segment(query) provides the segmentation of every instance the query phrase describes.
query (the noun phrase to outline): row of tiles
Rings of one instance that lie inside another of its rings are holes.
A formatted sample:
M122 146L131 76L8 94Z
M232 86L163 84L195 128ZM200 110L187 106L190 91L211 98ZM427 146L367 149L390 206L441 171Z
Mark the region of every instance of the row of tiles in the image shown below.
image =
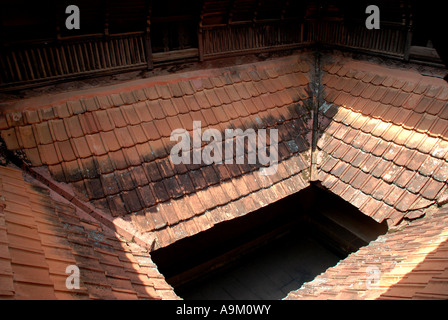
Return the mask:
M51 137L44 141L49 144L37 144L40 134L30 128L30 130L19 127L2 131L2 136L9 150L23 149L33 166L52 165L95 156L103 156L107 154L116 154L133 147L135 152L128 152L127 157L130 162L129 165L136 165L137 158L140 157L140 163L169 155L171 147L175 145L176 141L171 141L170 137L173 130L185 127L189 131L193 130L193 121L200 121L201 125L200 130L216 129L223 133L227 129L255 130L264 128L279 129L279 139L286 139L294 134L293 130L300 130L303 125L301 121L293 121L302 118L309 112L302 103L286 105L280 108L276 108L246 117L240 117L235 114L232 119L226 119L226 122L209 122L205 117L187 114L190 121L184 122L172 122L164 119L165 123L158 130L159 122L152 122L119 128L106 132L99 132L83 135L78 137L60 141L53 141ZM201 141L202 146L206 145L206 141ZM227 138L224 133L222 139ZM196 115L202 115L201 111Z
M49 167L51 173L59 181L64 181L74 183L81 181L90 186L96 194L90 192L91 199L101 198L105 195L112 195L122 191L129 191L138 187L144 187L150 184L156 189L166 187L170 193L174 193L171 197L177 197L184 193L189 193L226 180L238 177L247 173L266 167L260 164L248 164L248 156L246 152L241 159L244 163L238 164L234 161L230 164L223 163L209 166L196 164L188 165L181 164L173 165L169 157L151 162L138 163L131 166L125 161L120 162L124 165L117 167L113 161L111 166L104 168L108 163L98 163L98 159L92 158L62 164ZM278 147L272 146L270 150L278 153L278 160L282 161L298 153L302 153L308 150L310 144L300 135L298 138L281 143ZM94 187L95 184L101 188ZM163 198L163 194L158 195Z
M408 71L389 69L379 66L375 66L377 72L372 72L372 66L365 66L355 70L350 69L350 62L347 67L343 65L335 64L327 66L327 72L323 77L322 81L325 86L323 98L327 103L342 106L352 111L388 124L400 126L404 129L427 134L433 137L447 138L448 121L448 87L444 81L418 75L414 72Z
M325 73L322 80L323 85L348 93L350 92L357 96L366 96L369 100L375 94L374 100L378 100L386 96L386 92L389 93L390 100L384 102L388 105L398 91L389 91L386 89L393 89L398 90L402 93L414 94L420 97L434 98L441 101L448 101L448 88L442 79L435 81L416 73L411 70L402 70L389 68L375 64L375 65L362 64L353 65L353 61L345 62L342 61L324 64L322 69Z
M65 103L52 107L45 107L17 112L9 112L4 116L0 118L0 129L44 122L51 120L69 118L89 112L110 110L111 114L117 114L115 107L122 106L124 119L118 117L113 119L119 124L123 121L138 121L138 116L152 117L154 119L180 114L239 101L246 100L265 94L271 94L289 88L303 86L308 83L308 79L305 75L310 69L306 62L299 62L295 59L273 63L267 62L257 66L243 66L219 70L211 74L207 72L197 72L179 76L176 80L170 79L158 78L143 86L139 84L137 89L129 88L124 88L121 93L97 93L92 97L75 97ZM149 113L143 109L145 104L149 104L153 107ZM134 111L132 106L138 106Z
M274 93L267 92L263 94L242 99L238 96L228 101L223 98L224 102L217 101L212 104L206 99L199 99L192 96L190 100L181 98L159 101L145 101L134 104L110 108L106 110L89 111L66 118L46 120L29 124L14 123L8 128L17 128L21 131L17 133L25 137L24 141L20 141L23 148L30 148L51 143L55 141L64 141L70 138L76 138L101 132L108 132L115 129L119 136L124 127L132 127L142 124L145 131L156 131L152 133L147 133L149 139L154 140L161 136L169 136L171 131L178 128L184 128L191 131L192 121L201 121L204 127L228 122L237 118L242 118L262 113L270 109L282 107L305 99L309 96L305 89L307 82L302 85L296 85L288 87L279 86L279 90ZM12 113L7 113L5 117L10 117ZM153 128L146 127L153 123ZM279 82L273 80L273 84Z
M417 107L410 104L404 105L400 103L395 106L389 105L368 99L355 97L349 94L341 93L334 91L334 95L326 97L328 103L333 103L350 109L355 112L361 113L365 116L396 125L400 126L408 130L413 130L422 133L426 133L434 137L447 137L448 111L448 102L440 102L433 99L427 98L432 106L437 106L437 110L433 112L435 114L428 113L416 112ZM327 93L332 90L327 89ZM408 101L414 98L410 97ZM407 93L405 96L409 96Z

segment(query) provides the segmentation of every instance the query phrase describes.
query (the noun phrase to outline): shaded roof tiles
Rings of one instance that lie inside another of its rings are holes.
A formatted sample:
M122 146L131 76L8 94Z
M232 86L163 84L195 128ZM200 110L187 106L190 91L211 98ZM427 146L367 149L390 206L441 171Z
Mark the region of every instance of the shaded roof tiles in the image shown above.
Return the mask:
M138 299L173 299L177 298L172 289L166 282L155 266L146 250L134 243L128 242L112 230L106 228L87 214L64 199L56 200L59 196L53 194L45 187L27 176L29 183L25 181L21 170L12 168L0 167L0 186L1 202L0 209L0 299L34 299L38 300L57 299L105 299L109 300ZM73 265L79 268L79 288L69 288L66 284L67 278L72 274L66 269Z

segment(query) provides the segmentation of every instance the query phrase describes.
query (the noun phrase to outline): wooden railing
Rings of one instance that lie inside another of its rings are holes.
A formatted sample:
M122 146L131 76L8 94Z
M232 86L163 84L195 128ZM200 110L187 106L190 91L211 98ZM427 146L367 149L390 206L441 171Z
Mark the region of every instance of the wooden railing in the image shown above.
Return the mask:
M203 54L204 59L220 56L227 56L230 54L242 54L254 51L262 51L272 49L279 49L282 47L300 44L303 43L303 24L296 20L290 20L286 21L263 22L251 23L253 22L216 26L208 26L202 28Z
M175 54L171 52L157 55L152 55L150 41L144 32L131 33L111 36L93 35L71 39L63 39L56 42L13 46L0 48L0 90L9 90L13 88L21 88L70 79L77 79L88 76L109 74L129 70L141 70L159 64L180 61L185 58L205 60L232 55L241 55L250 53L289 49L316 43L321 43L334 47L359 50L404 59L409 48L408 32L404 25L382 24L381 30L367 30L362 23L347 24L341 21L321 21L277 20L271 21L236 23L213 26L201 26L199 32L199 48Z
M43 43L30 46L23 45L10 48L3 48L0 57L0 84L16 85L61 79L67 79L88 74L101 73L126 69L144 68L147 63L143 33L133 33L131 34L111 36L107 38L100 37L82 38L51 43Z
M324 44L346 48L351 48L380 53L386 55L403 57L406 49L407 30L401 25L383 25L380 30L369 30L362 24L348 25L340 21L309 21L301 22L297 20L252 23L218 26L210 26L202 28L203 53L204 59L235 53L239 54L252 51L277 50L283 47L291 47L320 42Z
M396 24L382 24L380 30L369 30L360 22L351 24L347 24L343 22L329 21L321 22L310 22L306 24L306 33L304 39L310 42L319 42L325 44L346 48L358 49L370 52L380 53L386 55L404 57L406 49L406 44L408 33L405 26Z

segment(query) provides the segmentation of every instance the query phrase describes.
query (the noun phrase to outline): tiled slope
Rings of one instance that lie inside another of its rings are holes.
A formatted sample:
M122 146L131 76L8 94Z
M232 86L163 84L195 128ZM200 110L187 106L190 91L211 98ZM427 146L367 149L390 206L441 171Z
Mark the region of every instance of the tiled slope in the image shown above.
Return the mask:
M104 228L85 214L68 204L54 201L47 189L25 182L21 171L0 166L0 299L172 299L176 297L172 289L159 273L146 250L120 239L117 234ZM74 264L80 268L80 289L67 290L66 283L66 267Z
M446 183L448 175L448 86L444 80L420 76L416 72L393 69L371 64L344 60L324 64L322 82L325 88L322 97L324 101L320 109L321 129L318 146L320 152L319 177L323 185L357 207L364 213L380 222L387 219L390 224L398 224L404 217L415 218L423 214L423 209L438 201L447 190Z
M433 216L414 221L403 229L399 231L380 236L377 240L372 242L367 246L354 253L310 282L304 284L299 290L291 292L286 299L427 299L448 299L448 293L447 289L448 281L448 213L446 209L438 212Z
M46 166L57 181L71 183L78 196L115 216L131 216L137 229L142 232L157 232L157 247L166 245L176 240L209 228L213 224L245 214L302 189L308 185L307 173L310 144L308 93L308 80L309 64L295 57L251 65L182 74L175 77L150 80L138 88L128 88L119 93L107 94L96 93L94 97L79 99L51 107L8 113L0 122L3 137L9 150L22 150L33 167ZM258 173L259 165L236 164L200 165L173 165L169 158L169 152L174 143L169 140L172 130L179 128L192 129L193 121L201 121L203 130L213 127L221 132L228 128L278 129L280 142L278 149L280 162L277 174L263 177Z

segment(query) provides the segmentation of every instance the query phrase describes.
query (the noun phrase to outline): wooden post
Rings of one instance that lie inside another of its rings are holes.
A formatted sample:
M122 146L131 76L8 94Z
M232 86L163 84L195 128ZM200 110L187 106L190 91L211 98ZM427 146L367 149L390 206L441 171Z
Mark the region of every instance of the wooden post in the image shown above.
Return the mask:
M104 22L104 34L105 38L108 38L109 36L109 13L108 0L103 0L103 4Z
M151 41L150 32L151 18L152 2L148 0L147 4L148 4L146 20L146 29L144 37L145 43L145 51L147 63L147 68L148 70L152 70L154 66L153 65L153 58Z
M202 62L204 61L204 56L203 39L203 33L202 20L199 24L198 35L198 45L199 57L199 61Z
M411 10L410 5L409 3L407 7L406 18L406 33L407 31L406 38L404 51L404 55L403 59L406 61L409 61L410 55L410 50L412 43L412 38L413 36L412 31L412 27Z
M57 1L53 0L52 2L52 6L54 11L55 23L55 31L56 33L55 38L55 42L58 43L61 39L61 15L65 12L63 8L60 5L59 6Z

